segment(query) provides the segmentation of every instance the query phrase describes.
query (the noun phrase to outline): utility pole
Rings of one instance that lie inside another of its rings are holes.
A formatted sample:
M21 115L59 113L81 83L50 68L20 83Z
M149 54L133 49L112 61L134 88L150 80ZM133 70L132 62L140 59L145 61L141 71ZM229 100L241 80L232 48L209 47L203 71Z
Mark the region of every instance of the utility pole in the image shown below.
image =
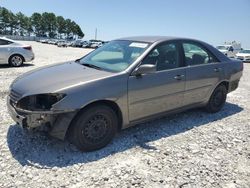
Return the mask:
M95 30L95 40L97 40L97 27Z

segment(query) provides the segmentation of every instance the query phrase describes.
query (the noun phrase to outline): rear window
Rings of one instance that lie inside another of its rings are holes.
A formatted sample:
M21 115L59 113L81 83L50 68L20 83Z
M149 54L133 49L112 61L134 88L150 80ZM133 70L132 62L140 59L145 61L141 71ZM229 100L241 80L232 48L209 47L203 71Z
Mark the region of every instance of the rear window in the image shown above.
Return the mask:
M207 50L203 48L199 45L198 44L190 43L186 42L188 43L183 43L183 47L185 55L185 60L187 65L190 66L204 64L212 63L213 62L217 62L217 61Z
M13 43L13 42L7 40L1 39L0 40L0 45L7 45Z

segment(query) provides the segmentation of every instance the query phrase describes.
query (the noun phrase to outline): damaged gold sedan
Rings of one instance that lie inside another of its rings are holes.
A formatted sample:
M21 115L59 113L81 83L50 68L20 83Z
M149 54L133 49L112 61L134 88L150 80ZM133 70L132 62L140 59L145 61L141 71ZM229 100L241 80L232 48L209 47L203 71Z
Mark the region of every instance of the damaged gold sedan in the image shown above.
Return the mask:
M24 128L48 131L50 135L60 139L67 138L81 150L88 151L99 149L107 145L119 130L155 117L196 107L205 107L209 112L214 113L220 111L225 103L227 94L237 88L244 68L242 62L230 59L209 44L197 40L168 37L134 37L115 40L108 43L82 58L72 62L68 62L38 69L27 73L16 79L11 85L7 103L10 114L14 121Z

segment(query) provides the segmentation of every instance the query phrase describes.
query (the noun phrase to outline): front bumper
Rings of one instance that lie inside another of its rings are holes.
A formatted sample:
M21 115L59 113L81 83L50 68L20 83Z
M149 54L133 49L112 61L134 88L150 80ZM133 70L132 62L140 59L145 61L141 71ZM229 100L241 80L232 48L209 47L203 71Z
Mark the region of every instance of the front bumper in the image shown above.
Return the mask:
M25 129L32 130L45 131L49 133L50 135L59 139L64 140L65 136L66 136L67 130L72 120L76 114L78 112L73 112L57 113L53 114L53 112L49 113L44 113L41 111L40 113L24 112L18 111L12 101L11 101L9 95L7 98L7 105L8 111L12 119L21 127Z
M21 115L17 113L13 107L11 106L9 102L8 101L7 104L8 111L11 117L16 123L22 127L26 127L27 123L26 121L26 117ZM9 99L7 100L9 101Z
M47 114L42 112L40 113L30 113L18 111L15 107L15 105L10 99L8 95L7 100L7 105L8 111L13 120L19 125L24 128L32 129L40 127L44 127L49 126L55 121L56 117L55 115L51 114Z
M250 62L250 58L238 56L237 58L236 56L237 59L242 61L245 62Z

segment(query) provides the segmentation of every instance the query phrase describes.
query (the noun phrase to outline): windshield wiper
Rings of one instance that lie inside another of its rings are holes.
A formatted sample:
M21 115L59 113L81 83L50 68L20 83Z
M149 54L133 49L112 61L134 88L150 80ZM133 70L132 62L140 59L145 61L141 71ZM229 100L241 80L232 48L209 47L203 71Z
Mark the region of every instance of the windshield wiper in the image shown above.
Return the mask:
M83 65L87 67L94 68L95 69L102 70L102 68L95 65L86 63L82 63L81 65Z

